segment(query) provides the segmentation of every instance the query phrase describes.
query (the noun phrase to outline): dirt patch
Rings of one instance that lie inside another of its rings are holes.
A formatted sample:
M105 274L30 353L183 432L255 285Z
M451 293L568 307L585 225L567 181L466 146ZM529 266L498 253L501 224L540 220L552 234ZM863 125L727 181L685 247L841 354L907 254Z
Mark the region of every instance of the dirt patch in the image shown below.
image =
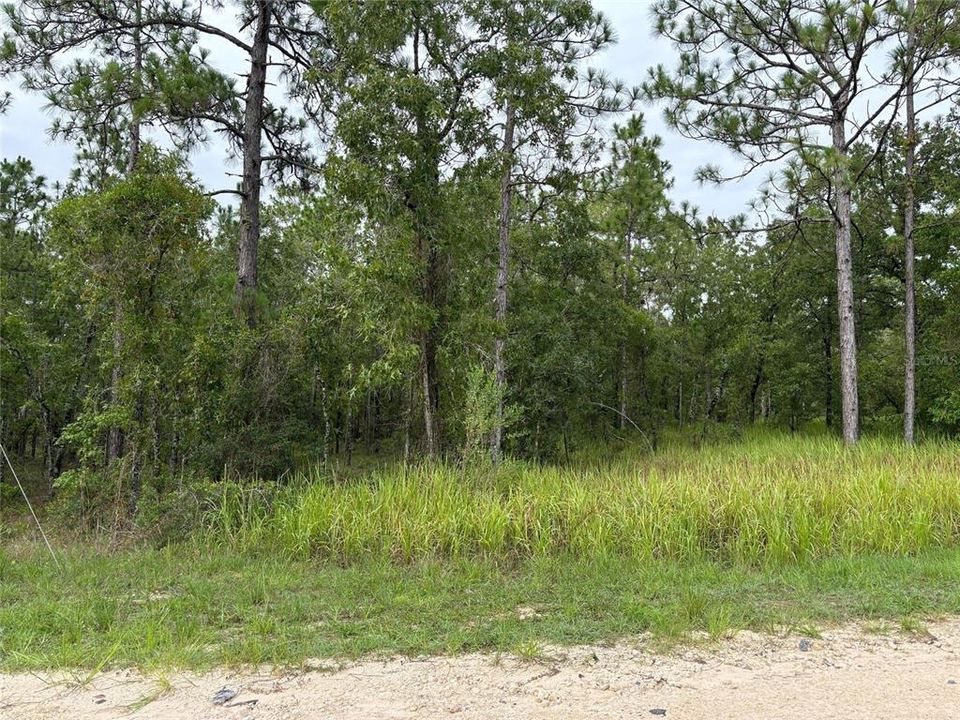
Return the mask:
M76 679L65 675L0 675L0 717L21 720L45 718L96 719L118 718L222 720L293 720L319 718L363 720L452 717L458 719L596 719L662 717L690 720L894 719L957 720L960 716L960 618L927 625L928 633L874 635L875 626L849 626L828 631L816 640L788 634L777 637L744 632L710 647L689 647L672 653L654 654L643 640L606 647L545 648L540 661L527 661L506 655L474 654L456 657L396 658L339 665L325 661L314 664L312 670L290 673L259 671L173 675L168 682L130 670L102 673L83 688L76 687ZM213 698L223 687L237 693L222 706L213 705Z

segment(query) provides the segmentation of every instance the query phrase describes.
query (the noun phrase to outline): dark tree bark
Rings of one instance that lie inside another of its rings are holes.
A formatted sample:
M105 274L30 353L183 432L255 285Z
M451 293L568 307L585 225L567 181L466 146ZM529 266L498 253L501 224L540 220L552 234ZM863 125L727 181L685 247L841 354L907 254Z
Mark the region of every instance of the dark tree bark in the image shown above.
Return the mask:
M272 0L259 0L257 6L256 29L250 49L250 65L246 87L242 142L242 175L238 256L238 274L236 286L236 308L251 328L256 325L256 294L258 282L258 248L260 236L260 215L262 179L262 160L261 149L267 69L267 54L270 35Z
M758 360L755 370L749 396L749 420L750 424L754 424L756 420L756 404L759 389L763 379L763 362L762 358Z

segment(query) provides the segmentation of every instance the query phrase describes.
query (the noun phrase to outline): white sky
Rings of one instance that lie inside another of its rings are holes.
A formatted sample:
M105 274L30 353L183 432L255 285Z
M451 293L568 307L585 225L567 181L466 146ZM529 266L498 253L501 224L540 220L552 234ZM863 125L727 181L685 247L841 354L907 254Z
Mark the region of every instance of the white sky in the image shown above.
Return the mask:
M716 144L682 138L665 127L659 107L640 107L647 120L647 131L663 136L662 156L671 163L676 183L671 195L676 202L687 201L700 207L703 212L726 216L747 211L747 204L767 174L763 170L744 180L719 186L701 186L693 179L695 170L703 164L720 164L725 171L739 167L730 152ZM648 0L595 0L594 5L608 17L617 34L618 43L596 60L596 65L629 85L639 85L645 78L647 69L659 63L673 65L675 54L669 42L653 36ZM14 93L14 101L6 115L0 117L0 156L11 158L21 155L31 160L38 172L52 181L65 179L73 163L74 148L69 144L51 141L48 132L52 118L40 96L23 93L14 82L0 85ZM223 148L212 141L208 146L195 151L192 157L194 172L209 189L235 187L236 179L225 177L225 172L237 170L225 165ZM230 49L205 39L201 44L212 51L214 64L219 66L216 55Z

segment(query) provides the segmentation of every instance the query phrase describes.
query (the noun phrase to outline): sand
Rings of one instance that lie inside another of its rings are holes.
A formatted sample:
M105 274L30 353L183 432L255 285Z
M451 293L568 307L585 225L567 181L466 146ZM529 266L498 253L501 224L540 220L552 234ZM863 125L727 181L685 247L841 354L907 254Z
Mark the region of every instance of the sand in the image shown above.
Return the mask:
M129 670L104 672L86 683L83 674L0 675L0 716L3 720L140 718L147 720L280 720L316 719L373 720L389 718L542 719L673 718L687 720L893 719L960 720L960 618L928 624L929 634L871 633L856 624L823 632L823 638L808 640L792 634L773 636L743 632L717 643L688 645L671 652L654 652L646 639L625 640L615 645L544 649L544 656L530 661L507 655L471 654L453 657L393 658L340 663L317 661L295 671L248 670L157 676ZM213 705L213 695L224 686L238 694L224 706Z

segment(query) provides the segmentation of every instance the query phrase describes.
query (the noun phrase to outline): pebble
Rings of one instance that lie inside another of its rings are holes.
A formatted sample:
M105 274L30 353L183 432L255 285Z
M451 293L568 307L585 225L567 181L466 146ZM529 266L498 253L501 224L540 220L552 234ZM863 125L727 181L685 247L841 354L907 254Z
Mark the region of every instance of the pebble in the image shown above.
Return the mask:
M812 641L805 638L800 640L799 645L799 649L804 652L809 651L812 647Z
M239 692L224 687L214 694L212 701L214 705L223 705L237 696Z
M654 708L650 710L650 714L658 716L665 716L667 713L666 709L660 708Z

